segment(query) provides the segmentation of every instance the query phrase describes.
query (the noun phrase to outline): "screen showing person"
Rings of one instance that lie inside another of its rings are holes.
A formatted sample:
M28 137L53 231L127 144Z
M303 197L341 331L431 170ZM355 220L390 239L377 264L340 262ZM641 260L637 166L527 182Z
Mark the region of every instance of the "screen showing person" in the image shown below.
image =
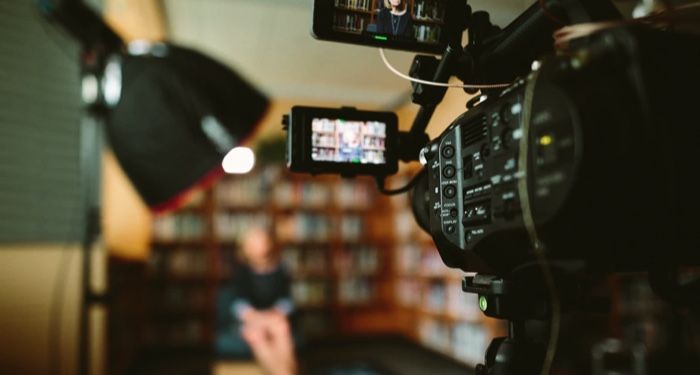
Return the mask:
M341 163L372 164L386 164L386 132L387 124L379 121L353 121L340 119L314 118L312 122L312 160Z
M335 0L333 15L333 30L354 34L368 34L378 38L386 38L392 40L412 41L429 44L437 44L441 42L441 35L445 20L446 0Z

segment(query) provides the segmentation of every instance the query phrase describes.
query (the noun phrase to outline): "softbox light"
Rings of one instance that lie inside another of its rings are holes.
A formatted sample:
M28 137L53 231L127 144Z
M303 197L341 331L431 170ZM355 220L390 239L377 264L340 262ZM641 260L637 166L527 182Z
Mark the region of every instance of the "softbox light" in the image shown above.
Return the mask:
M178 208L191 190L209 186L224 173L221 164L226 153L236 146L244 144L253 136L269 105L266 97L228 67L193 50L171 45L157 44L143 50L131 48L133 54L121 55L121 90L117 104L108 112L107 133L113 151L125 172L148 206L156 213Z

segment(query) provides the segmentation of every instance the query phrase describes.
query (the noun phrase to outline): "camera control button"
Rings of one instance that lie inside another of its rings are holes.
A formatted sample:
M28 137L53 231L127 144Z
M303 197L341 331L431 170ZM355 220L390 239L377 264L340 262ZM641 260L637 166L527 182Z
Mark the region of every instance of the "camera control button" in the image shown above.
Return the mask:
M443 176L446 178L451 178L455 176L456 170L454 166L450 165L447 165L443 170Z
M448 185L443 188L443 193L446 198L453 198L456 194L456 189L454 185Z
M446 158L451 158L454 156L455 152L455 150L453 146L445 146L442 150L442 156Z
M486 160L489 158L490 154L490 148L488 144L483 144L480 150L480 155L482 160Z
M512 105L509 103L505 103L507 104L504 104L500 111L500 113L501 121L506 124L510 122L512 118L512 108L511 110Z
M510 145L514 139L513 138L513 130L509 128L505 128L501 133L500 138L502 147L507 149Z
M446 226L446 231L449 235L450 234L454 233L456 229L455 225L451 224L450 224Z

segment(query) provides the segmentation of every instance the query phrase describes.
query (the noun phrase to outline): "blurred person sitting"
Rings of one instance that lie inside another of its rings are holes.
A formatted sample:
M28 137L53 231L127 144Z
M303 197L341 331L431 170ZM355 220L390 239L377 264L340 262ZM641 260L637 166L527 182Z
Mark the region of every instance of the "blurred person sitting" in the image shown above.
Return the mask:
M270 374L294 374L298 371L294 351L294 338L291 327L291 316L294 310L291 298L291 279L281 262L279 252L273 245L271 237L266 228L258 226L247 231L240 242L240 254L243 261L235 269L230 285L223 287L219 297L219 328L216 346L217 352L222 357L244 358L253 355L264 370Z

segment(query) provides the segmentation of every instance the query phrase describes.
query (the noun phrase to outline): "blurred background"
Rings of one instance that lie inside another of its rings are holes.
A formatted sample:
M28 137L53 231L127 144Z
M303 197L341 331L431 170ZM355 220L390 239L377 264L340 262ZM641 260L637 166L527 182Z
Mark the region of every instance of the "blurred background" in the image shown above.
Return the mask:
M254 150L258 162L249 174L225 176L190 195L177 210L155 216L145 204L108 145L100 150L100 235L92 249L90 283L95 296L87 308L88 345L81 345L81 314L84 268L81 246L88 225L80 167L81 125L85 115L81 46L57 24L44 18L35 0L0 0L0 374L77 374L83 360L92 374L242 373L212 352L217 331L217 293L232 276L237 240L254 222L272 224L274 245L293 276L291 289L305 345L299 354L302 369L366 366L366 373L467 373L482 360L490 339L506 332L503 323L483 317L474 296L461 292L461 273L444 267L430 237L416 226L406 195L389 198L378 194L372 180L294 175L284 169L284 140L280 120L292 105L345 106L397 112L401 129L408 129L418 107L410 103L410 85L385 69L376 49L316 41L311 36L311 0L86 0L125 41L169 42L195 50L235 70L269 99L269 106L248 146ZM613 339L631 346L643 344L648 353L663 356L670 340L698 341L698 334L682 337L672 328L674 319L684 319L658 302L639 275L620 275L597 281L615 296L612 313L571 318L557 357L559 374L590 373L592 354ZM461 90L450 90L427 129L433 138L464 110L469 96ZM494 23L505 26L533 1L482 0L469 2L474 9L489 10ZM399 70L407 72L414 54L390 51L387 56ZM402 187L419 168L404 164L389 185Z

